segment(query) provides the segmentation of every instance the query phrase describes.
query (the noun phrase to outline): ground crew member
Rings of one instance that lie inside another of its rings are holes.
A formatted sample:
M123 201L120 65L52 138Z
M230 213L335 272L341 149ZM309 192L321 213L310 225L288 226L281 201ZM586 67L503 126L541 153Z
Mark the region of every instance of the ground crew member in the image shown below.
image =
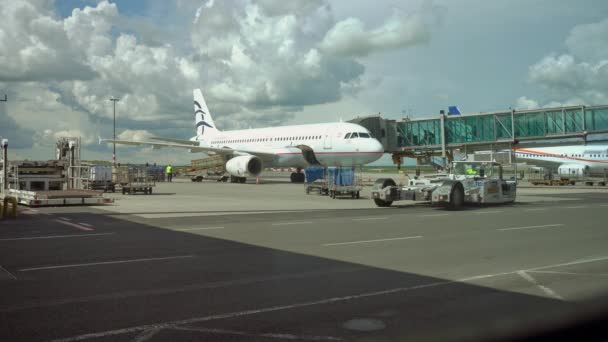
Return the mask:
M470 167L466 169L466 174L469 175L477 175L477 171L474 168Z
M167 180L168 182L172 182L172 178L173 174L172 171L172 167L170 164L166 166L166 172Z

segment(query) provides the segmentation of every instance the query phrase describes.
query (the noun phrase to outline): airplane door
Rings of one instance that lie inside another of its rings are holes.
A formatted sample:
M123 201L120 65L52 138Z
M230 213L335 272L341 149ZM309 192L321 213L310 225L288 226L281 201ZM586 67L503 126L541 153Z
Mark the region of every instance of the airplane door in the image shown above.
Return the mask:
M330 129L326 129L324 136L324 149L331 149L332 147L332 133Z

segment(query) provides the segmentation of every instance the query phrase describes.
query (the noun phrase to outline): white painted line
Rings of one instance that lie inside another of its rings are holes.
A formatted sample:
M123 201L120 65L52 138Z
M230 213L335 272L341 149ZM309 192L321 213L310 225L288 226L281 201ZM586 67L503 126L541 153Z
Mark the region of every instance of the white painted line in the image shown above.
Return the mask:
M69 218L63 217L59 217L59 219L66 221L73 221Z
M530 273L552 274L563 275L567 275L586 276L590 276L594 277L596 276L600 277L604 277L608 276L608 274L602 273L595 274L589 273L566 272L556 271L527 271Z
M321 245L326 247L330 246L334 246L347 245L355 244L372 243L377 242L394 241L398 240L417 239L424 237L422 236L409 236L407 237L390 238L382 239L369 240L355 241L348 242L330 243L323 244Z
M265 276L245 278L227 281L220 281L208 283L201 283L177 287L163 288L156 288L148 290L131 290L107 293L83 297L76 297L51 300L42 302L38 300L34 300L23 302L10 306L4 306L0 307L0 313L8 313L31 309L39 309L43 307L50 307L69 304L82 303L87 303L95 301L112 300L121 300L131 298L136 298L156 296L183 293L205 290L219 289L236 286L243 286L267 282L287 280L294 280L318 277L329 275L363 272L368 271L364 268L360 268L351 267L347 268L299 273L293 273Z
M420 217L440 217L447 216L450 214L444 213L440 214L433 214L419 215L416 216Z
M545 225L530 226L516 227L506 228L496 229L499 231L521 230L528 229L542 228L557 227L564 226L564 224L549 224Z
M52 340L51 342L69 342L80 341L88 339L107 337L155 329L170 328L181 325L185 325L216 320L233 318L265 313L281 311L342 302L364 298L374 297L378 296L434 287L455 283L459 281L442 281L426 284L392 289L346 296L329 298L313 301L248 310L193 318L176 321L131 327L113 330L85 334L64 338Z
M193 255L184 255L180 256L163 257L153 258L146 258L125 260L111 261L103 262L87 263L77 264L59 265L39 267L19 269L18 271L21 272L36 271L40 270L57 269L66 268L83 267L103 265L118 264L141 262L154 261L167 260L178 259L191 258L196 257Z
M452 284L513 274L517 271L499 273L474 276L460 279L453 281L443 281L418 285L410 287L403 287L345 296L321 299L314 301L297 303L285 305L220 314L166 322L125 328L85 334L54 340L50 342L71 342L119 335L144 331L156 328L171 328L178 325L184 325L216 320L247 316L264 313L281 311L309 307L343 302L360 299L400 293ZM535 269L540 269L598 261L603 260L608 260L608 256L600 258L574 261L569 263L543 266Z
M312 224L312 222L308 221L302 221L298 222L285 222L273 223L272 226L278 226L293 225L310 224Z
M351 220L354 221L361 221L378 220L384 220L389 218L387 217L365 217L363 218L355 218Z
M538 211L544 211L548 209L546 208L535 208L533 209L524 209L525 212Z
M248 337L257 338L261 337L266 338L289 340L318 341L340 341L343 339L329 336L314 336L298 335L287 333L264 333L258 334L241 331L230 330L209 328L204 328L185 326L174 326L169 329L171 329L183 331L187 331L229 335L234 335Z
M568 207L564 207L562 208L569 209L582 209L587 207L583 206L566 206Z
M224 227L220 227L201 227L189 228L185 228L173 229L176 231L187 231L204 230L209 230L224 229Z
M94 230L94 229L77 224L61 220L57 219L55 221L62 224L66 225L82 230L86 231L90 231Z
M538 283L538 281L530 275L524 271L517 271L516 273L526 280L534 285L540 289L548 296L556 299L563 300L564 300L563 297L562 297L549 288Z
M505 211L478 211L480 212L476 212L474 213L480 215L485 214L491 214L498 213L502 213Z
M597 257L599 258L586 259L565 263L551 265L533 268L525 270L526 271L532 271L541 270L549 268L554 268L558 267L569 266L587 263L593 262L604 261L608 260L608 257Z
M18 279L10 272L6 269L0 265L0 270L6 272L4 273L8 274L11 279L16 280Z
M598 206L603 207L608 207L608 204L601 204Z
M31 237L9 238L0 239L0 241L12 241L27 240L48 239L65 238L86 237L97 236L112 235L116 233L111 232L109 233L104 233L84 234L62 235L41 236Z
M132 342L143 342L147 341L153 337L161 331L161 329L159 328L155 328L147 330L146 330L138 334L135 338L130 341Z
M93 226L91 224L82 222L79 222L77 223L83 226L93 228Z

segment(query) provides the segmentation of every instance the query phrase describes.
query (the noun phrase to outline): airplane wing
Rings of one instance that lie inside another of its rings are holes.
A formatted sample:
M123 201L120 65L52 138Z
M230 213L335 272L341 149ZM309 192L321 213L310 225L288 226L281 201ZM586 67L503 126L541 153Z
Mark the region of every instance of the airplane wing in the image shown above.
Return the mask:
M188 141L188 144L173 142L159 142L137 141L124 140L100 139L98 143L114 143L122 145L141 146L151 146L156 149L167 147L170 148L179 148L188 149L191 153L200 152L224 155L238 154L241 153L254 155L259 157L264 160L273 159L278 155L269 151L245 150L236 150L228 148L224 148L200 146L192 146L192 141ZM176 141L180 139L172 139Z
M153 137L150 139L166 142L170 142L174 143L188 145L197 146L200 144L196 141L181 139L165 138L159 137Z

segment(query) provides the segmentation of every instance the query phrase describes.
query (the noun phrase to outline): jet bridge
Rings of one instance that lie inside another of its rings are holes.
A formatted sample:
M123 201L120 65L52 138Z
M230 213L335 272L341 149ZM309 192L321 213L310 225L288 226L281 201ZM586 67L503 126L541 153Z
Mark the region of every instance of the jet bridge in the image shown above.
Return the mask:
M530 141L536 141L577 138L586 143L588 135L608 133L608 105L600 106L580 106L549 108L519 111L513 110L465 115L446 115L442 113L436 118L411 119L407 118L398 121L375 116L355 119L351 121L359 124L370 130L383 144L387 153L392 153L394 162L399 165L402 157L423 158L442 157L452 161L454 149L467 152L500 148L509 148Z

